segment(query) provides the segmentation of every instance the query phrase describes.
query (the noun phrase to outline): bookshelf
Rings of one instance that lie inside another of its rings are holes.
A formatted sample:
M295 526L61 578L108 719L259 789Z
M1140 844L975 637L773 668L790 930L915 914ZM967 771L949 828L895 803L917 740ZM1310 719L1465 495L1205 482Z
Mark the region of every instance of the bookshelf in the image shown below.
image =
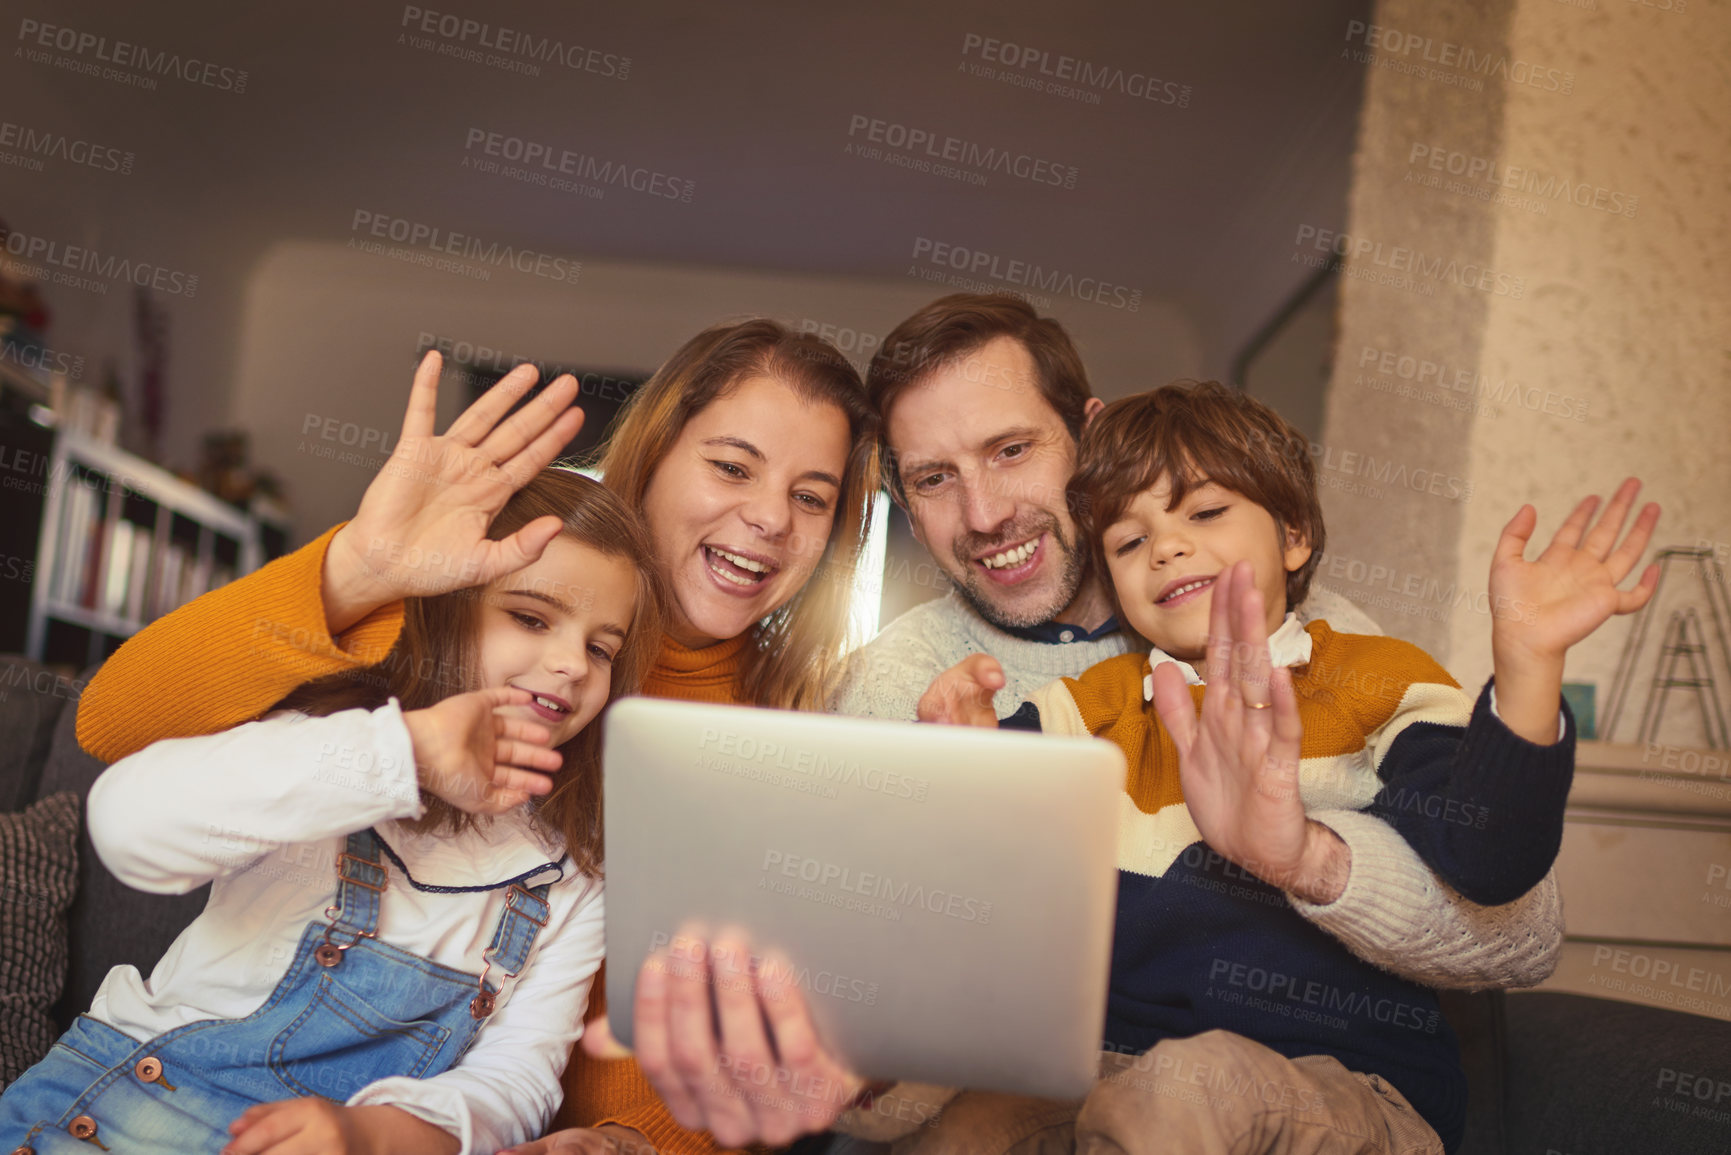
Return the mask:
M35 552L35 569L29 589L25 652L36 661L95 665L148 622L262 564L267 555L281 552L283 531L241 511L160 468L111 445L70 429L52 432L45 458L31 471L44 495Z

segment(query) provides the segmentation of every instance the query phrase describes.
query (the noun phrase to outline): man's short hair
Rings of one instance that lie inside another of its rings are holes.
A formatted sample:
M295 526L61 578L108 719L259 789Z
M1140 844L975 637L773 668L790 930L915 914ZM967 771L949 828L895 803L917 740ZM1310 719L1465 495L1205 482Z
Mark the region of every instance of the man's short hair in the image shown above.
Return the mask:
M1247 498L1270 512L1284 541L1287 530L1296 530L1313 551L1304 566L1286 575L1287 609L1301 604L1324 551L1325 531L1309 440L1268 405L1214 381L1176 383L1112 402L1089 424L1081 439L1076 472L1069 484L1068 498L1100 573L1107 574L1101 541L1104 531L1120 518L1137 495L1153 488L1163 475L1171 479L1170 510L1192 489L1210 480Z
M1081 358L1067 333L1056 319L1040 317L1023 298L1007 293L985 294L959 293L935 300L904 320L886 338L869 365L866 378L867 394L879 417L887 476L893 495L905 505L899 470L888 449L887 432L889 414L899 394L948 364L973 353L997 337L1008 336L1020 342L1034 361L1039 391L1066 426L1073 439L1080 437L1091 392Z

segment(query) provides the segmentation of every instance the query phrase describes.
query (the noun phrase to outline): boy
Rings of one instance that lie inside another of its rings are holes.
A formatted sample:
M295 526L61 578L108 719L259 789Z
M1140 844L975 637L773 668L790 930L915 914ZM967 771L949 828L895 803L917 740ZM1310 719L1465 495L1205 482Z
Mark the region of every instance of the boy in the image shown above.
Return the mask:
M1564 654L1611 615L1638 611L1657 585L1652 565L1632 592L1615 588L1643 553L1659 515L1649 504L1617 547L1638 483L1625 482L1592 532L1585 532L1598 499L1582 501L1536 563L1521 557L1537 515L1525 505L1504 529L1490 569L1494 676L1476 703L1422 650L1392 638L1337 634L1320 620L1303 627L1286 609L1304 598L1325 538L1308 441L1267 406L1212 382L1169 386L1110 404L1085 432L1070 495L1097 565L1109 574L1119 617L1152 645L1045 686L1003 726L1106 737L1122 746L1129 768L1119 827L1120 886L1101 1082L1075 1115L1035 1101L967 1092L950 1103L940 1124L902 1149L1193 1151L1444 1151L1460 1142L1466 1091L1455 1042L1430 990L1374 968L1301 917L1281 884L1339 852L1331 828L1375 812L1396 827L1443 880L1477 903L1507 903L1540 881L1556 856L1573 765L1574 727L1560 696ZM992 726L991 693L1004 683L993 659L977 654L939 677L920 706L922 719ZM963 1128L993 1130L995 1149L964 1136Z

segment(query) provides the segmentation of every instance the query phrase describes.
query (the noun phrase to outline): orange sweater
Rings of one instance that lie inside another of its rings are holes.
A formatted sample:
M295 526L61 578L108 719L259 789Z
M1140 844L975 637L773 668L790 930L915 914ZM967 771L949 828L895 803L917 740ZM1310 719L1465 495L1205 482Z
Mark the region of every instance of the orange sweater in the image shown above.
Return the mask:
M316 677L377 663L390 651L402 629L402 602L379 608L335 639L329 634L320 593L323 561L334 528L306 546L167 615L128 641L104 664L82 694L77 715L78 742L95 757L110 763L162 739L215 733L260 716L297 686ZM566 1095L556 1126L592 1126L611 1121L640 1131L665 1155L710 1155L721 1150L708 1133L685 1130L673 1120L633 1059L594 1060L577 1047L563 1077ZM746 639L742 637L694 652L668 638L642 689L649 695L721 703L735 702L734 681ZM604 965L592 990L587 1020L605 1012Z

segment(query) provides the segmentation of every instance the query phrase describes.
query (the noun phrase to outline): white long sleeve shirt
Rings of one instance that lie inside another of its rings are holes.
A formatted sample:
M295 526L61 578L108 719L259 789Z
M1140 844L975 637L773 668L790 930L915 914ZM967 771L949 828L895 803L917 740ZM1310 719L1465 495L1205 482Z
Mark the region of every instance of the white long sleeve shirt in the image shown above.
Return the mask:
M308 921L321 921L337 890L335 863L349 833L374 826L421 884L459 886L499 882L561 857L561 847L545 842L521 810L457 835L419 835L401 824L422 814L409 733L395 701L376 710L352 710L321 718L284 713L213 736L162 741L113 765L93 785L88 804L89 833L102 861L126 884L153 893L184 893L213 882L207 908L175 941L146 980L134 966L114 967L97 993L90 1015L142 1041L194 1021L245 1017L260 1007L285 973ZM386 1078L360 1089L347 1105L394 1105L459 1137L463 1154L492 1152L540 1136L561 1100L560 1076L582 1028L581 1016L603 953L602 883L575 874L550 889L550 917L522 974L507 984L498 1009L456 1067L427 1079ZM379 939L455 969L479 974L508 892L449 894L419 892L382 856L390 877L380 908Z

